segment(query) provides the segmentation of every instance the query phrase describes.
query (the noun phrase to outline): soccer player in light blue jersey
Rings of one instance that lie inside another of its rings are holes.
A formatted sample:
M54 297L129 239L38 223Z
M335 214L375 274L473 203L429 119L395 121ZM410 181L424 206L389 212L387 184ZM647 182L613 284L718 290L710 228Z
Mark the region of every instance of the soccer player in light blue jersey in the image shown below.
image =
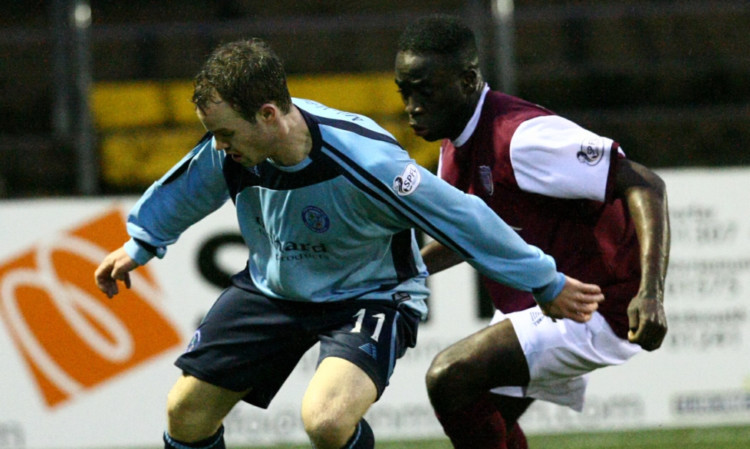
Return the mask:
M583 283L559 273L552 258L526 243L478 198L463 193L416 164L390 134L367 117L331 109L313 101L290 98L281 61L263 41L255 39L228 43L217 48L196 77L193 99L197 113L208 133L187 156L145 192L129 215L127 227L131 239L104 259L94 274L98 287L111 298L118 293L118 280L130 287L129 271L164 253L187 228L231 200L236 208L239 227L248 248L248 265L233 277L231 286L221 294L197 330L187 350L175 363L183 372L168 396L168 421L164 439L165 448L224 448L222 419L241 400L265 409L305 351L320 341L319 364L302 400L302 421L315 449L374 448L374 436L363 416L385 389L397 359L416 343L418 322L426 316L426 270L412 229L419 228L458 253L489 278L532 293L549 316L587 320L603 298L598 286Z

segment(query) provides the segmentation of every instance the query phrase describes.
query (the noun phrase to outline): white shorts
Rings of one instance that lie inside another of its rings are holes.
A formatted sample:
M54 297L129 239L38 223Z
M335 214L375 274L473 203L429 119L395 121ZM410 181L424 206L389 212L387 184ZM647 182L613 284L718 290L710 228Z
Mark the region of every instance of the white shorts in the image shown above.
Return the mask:
M554 321L542 313L539 306L506 315L497 310L490 324L510 319L527 360L530 374L530 381L528 387L499 387L491 390L493 393L516 397L529 397L567 406L579 412L583 409L585 391L588 380L588 373L598 368L622 364L640 351L640 347L616 336L606 321L597 311L587 323L580 323L567 319L559 319Z

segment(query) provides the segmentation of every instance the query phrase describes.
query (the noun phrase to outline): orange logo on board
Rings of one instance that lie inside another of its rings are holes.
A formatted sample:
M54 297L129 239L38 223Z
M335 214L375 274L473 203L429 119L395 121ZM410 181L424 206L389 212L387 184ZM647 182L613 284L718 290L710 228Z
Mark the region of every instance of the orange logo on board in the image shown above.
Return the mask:
M0 315L45 401L51 407L72 399L77 394L129 370L150 358L180 344L181 340L175 327L154 304L161 295L154 278L145 266L131 272L132 289L121 287L119 295L109 300L95 285L94 272L101 260L110 252L120 247L128 238L120 210L113 210L75 229L49 237L14 259L0 263Z

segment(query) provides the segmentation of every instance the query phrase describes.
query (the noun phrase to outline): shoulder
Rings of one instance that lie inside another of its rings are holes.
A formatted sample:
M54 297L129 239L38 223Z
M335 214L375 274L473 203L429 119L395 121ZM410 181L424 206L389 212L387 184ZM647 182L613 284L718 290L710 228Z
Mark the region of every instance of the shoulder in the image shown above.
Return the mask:
M396 143L395 138L387 131L372 119L361 114L340 110L326 106L316 101L304 99L294 98L294 103L302 112L306 120L321 128L322 131L329 133L349 133L353 135L352 137L359 136L365 139L385 140Z
M302 112L314 134L319 133L320 142L322 150L340 160L345 160L360 165L368 166L387 163L392 160L402 158L406 153L394 136L369 117L363 115L335 109L310 100L295 99L295 103Z
M541 117L557 117L553 112L541 106L517 97L494 91L490 91L487 95L482 109L482 113L480 118L479 133L487 133L486 138L490 138L498 145L504 146L514 138L523 124Z
M551 116L556 114L554 112L540 105L521 98L495 91L489 91L486 97L483 109L483 115L488 115L494 118L500 118L505 121L519 123L532 118L542 116Z

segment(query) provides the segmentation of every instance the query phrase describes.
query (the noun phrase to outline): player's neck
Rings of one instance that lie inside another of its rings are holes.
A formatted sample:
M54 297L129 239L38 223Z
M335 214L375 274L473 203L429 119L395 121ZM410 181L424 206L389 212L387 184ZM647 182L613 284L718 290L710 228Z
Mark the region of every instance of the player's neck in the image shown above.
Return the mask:
M279 145L281 148L272 160L276 164L284 166L292 166L304 161L309 154L312 148L312 137L309 129L302 115L296 106L292 106L291 111L283 117L283 123L279 132L281 133Z

